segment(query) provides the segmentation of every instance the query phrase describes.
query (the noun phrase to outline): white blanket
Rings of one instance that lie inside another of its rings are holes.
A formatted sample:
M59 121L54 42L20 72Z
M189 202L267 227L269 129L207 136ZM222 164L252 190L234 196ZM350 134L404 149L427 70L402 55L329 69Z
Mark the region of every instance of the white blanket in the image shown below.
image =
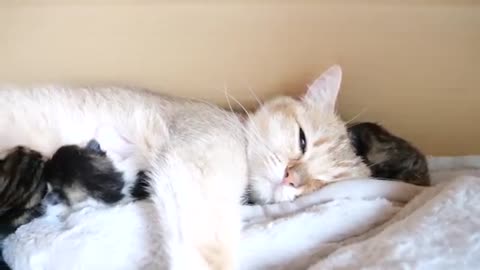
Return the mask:
M245 206L243 212L245 223L240 252L242 269L407 269L480 269L480 183L480 157L464 157L460 158L439 158L431 159L432 174L435 186L430 188L422 188L402 183L364 179L333 184L311 195L301 198L294 202L267 206ZM15 269L90 269L154 269L151 260L159 243L153 242L155 231L155 217L151 206L147 201L128 205L102 209L86 208L73 214L64 221L48 218L40 218L25 226L5 240L4 258Z
M434 187L421 188L401 183L373 181L344 182L329 186L305 199L289 205L256 207L244 210L249 221L244 230L244 238L242 244L242 269L308 269L313 270L338 269L480 269L480 158L475 156L452 158L432 158L430 162ZM420 194L409 202L417 193Z

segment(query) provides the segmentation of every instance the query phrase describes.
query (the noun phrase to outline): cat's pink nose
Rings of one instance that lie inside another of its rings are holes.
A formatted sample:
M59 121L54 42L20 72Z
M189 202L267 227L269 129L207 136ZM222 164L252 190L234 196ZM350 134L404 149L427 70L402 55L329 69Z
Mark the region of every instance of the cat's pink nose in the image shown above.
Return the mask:
M286 169L285 172L284 177L282 181L282 184L287 185L294 187L298 187L299 183L298 178L296 174L296 173L289 169Z

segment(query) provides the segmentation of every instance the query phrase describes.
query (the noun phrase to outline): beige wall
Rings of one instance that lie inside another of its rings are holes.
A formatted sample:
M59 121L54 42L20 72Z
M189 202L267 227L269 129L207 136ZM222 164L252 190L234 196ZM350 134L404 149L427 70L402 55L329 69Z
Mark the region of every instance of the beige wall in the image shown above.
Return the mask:
M250 1L231 1L77 0L2 0L0 4L0 81L24 83L39 82L96 83L127 83L194 97L204 97L223 104L225 100L223 90L225 85L233 95L246 104L253 104L253 99L246 89L251 88L263 99L277 94L302 92L306 84L331 64L338 63L344 67L345 77L340 103L341 114L348 119L363 111L358 120L366 119L380 121L397 133L412 140L428 153L439 154L480 153L480 88L480 8L479 1L448 0L426 1L417 0L393 1L386 0Z

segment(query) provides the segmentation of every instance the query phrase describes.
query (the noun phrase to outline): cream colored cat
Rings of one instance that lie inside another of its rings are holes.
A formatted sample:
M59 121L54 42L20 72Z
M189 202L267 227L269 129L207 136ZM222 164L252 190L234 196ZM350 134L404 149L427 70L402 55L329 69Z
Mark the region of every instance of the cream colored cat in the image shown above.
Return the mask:
M359 157L354 154L345 125L335 113L335 106L341 82L342 73L339 66L333 66L309 86L307 93L299 100L289 97L280 97L267 102L251 117L248 123L249 137L248 151L250 194L253 201L260 203L268 203L293 200L297 196L317 190L327 183L344 179L369 176L370 172Z
M354 154L348 140L345 125L335 114L335 104L341 80L341 69L335 65L311 85L302 100L282 97L267 102L243 124L236 115L208 104L118 88L77 89L53 87L26 89L3 87L0 91L0 151L19 145L24 145L50 156L59 146L66 144L82 144L96 137L120 170L126 173L126 178L134 179L135 170L145 169L151 172L153 200L158 212L158 240L163 244L155 259L157 269L236 269L236 257L241 225L240 208L242 195L249 183L252 197L256 202L265 203L292 200L297 196L314 191L329 182L369 175L368 169Z

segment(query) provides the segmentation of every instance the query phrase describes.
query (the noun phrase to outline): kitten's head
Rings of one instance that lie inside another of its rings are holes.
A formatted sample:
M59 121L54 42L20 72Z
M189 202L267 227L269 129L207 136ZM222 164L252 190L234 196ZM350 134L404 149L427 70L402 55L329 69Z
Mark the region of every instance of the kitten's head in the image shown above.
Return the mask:
M68 203L75 203L84 200L88 195L108 203L115 202L121 199L123 195L120 192L124 185L122 173L118 172L111 160L101 148L99 143L95 140L91 140L83 147L76 145L66 145L59 148L53 155L51 159L46 162L43 176L46 180L51 185L54 192L59 192L66 199Z
M304 96L299 100L289 97L281 97L268 101L251 116L247 123L248 137L248 151L250 190L251 199L257 203L268 203L292 200L298 196L312 192L331 182L352 178L369 176L370 172L360 158L356 156L349 140L345 123L336 115L335 107L341 81L341 70L339 66L333 66L318 78L308 89Z

